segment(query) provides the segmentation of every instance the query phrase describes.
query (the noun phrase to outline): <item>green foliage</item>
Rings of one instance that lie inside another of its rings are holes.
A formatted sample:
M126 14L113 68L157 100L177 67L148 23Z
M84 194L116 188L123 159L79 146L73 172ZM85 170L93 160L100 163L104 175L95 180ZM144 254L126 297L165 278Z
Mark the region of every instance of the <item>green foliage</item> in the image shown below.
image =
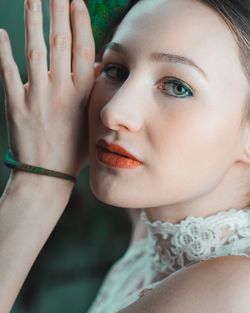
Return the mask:
M90 14L93 33L95 39L96 47L97 52L101 47L105 38L112 27L114 25L120 20L121 16L125 13L130 2L129 0L92 0L88 1L89 5L89 10Z

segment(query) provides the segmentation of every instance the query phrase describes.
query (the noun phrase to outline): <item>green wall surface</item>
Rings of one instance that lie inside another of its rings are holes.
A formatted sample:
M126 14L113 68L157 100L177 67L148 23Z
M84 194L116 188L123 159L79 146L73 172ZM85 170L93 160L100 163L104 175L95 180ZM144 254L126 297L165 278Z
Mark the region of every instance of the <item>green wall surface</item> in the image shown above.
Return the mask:
M122 256L128 245L130 238L131 224L124 209L110 206L100 202L93 195L89 187L89 168L85 167L78 178L78 182L74 189L70 200L63 214L35 262L20 292L11 313L81 313L85 313L94 298L106 273L115 260ZM24 0L0 0L0 28L7 30L11 41L14 58L18 66L23 82L27 83L27 72L25 54L24 15ZM2 84L0 84L0 159L3 160L5 153L8 148L7 129L6 125L4 95ZM48 50L49 32L49 11L47 1L43 1L44 23L44 34ZM11 170L5 166L2 161L0 168L0 188L2 194Z

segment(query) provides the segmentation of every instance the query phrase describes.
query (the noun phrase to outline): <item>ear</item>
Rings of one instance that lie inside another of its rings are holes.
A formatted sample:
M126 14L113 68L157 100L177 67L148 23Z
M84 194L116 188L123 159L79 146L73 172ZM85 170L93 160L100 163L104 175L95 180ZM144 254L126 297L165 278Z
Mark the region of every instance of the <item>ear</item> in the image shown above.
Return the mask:
M94 75L95 81L99 75L100 75L102 67L100 62L95 62L94 67Z
M240 161L246 164L250 165L250 127L246 125L245 130L243 137L243 147L240 159Z
M241 159L241 161L250 165L250 143L248 143L244 150L244 154Z

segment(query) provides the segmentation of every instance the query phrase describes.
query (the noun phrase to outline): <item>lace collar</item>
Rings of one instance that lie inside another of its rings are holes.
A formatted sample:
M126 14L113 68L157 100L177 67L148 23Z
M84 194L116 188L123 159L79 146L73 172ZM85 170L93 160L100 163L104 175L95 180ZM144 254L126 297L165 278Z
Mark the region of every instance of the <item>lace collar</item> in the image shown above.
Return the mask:
M140 218L147 227L147 246L151 263L151 269L160 273L169 274L189 264L215 256L233 254L250 255L250 208L238 210L233 208L226 211L221 211L213 215L205 217L199 217L189 216L185 218L178 223L174 224L158 220L154 221L149 220L144 210L141 211ZM242 239L242 242L238 242Z

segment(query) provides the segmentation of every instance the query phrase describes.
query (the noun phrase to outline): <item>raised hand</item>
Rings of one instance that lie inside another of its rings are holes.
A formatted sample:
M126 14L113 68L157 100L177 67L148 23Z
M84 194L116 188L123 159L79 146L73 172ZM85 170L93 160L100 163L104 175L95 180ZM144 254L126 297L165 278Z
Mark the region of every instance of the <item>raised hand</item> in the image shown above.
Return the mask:
M18 68L13 58L11 46L7 32L1 28L0 35L0 71L5 93L5 102L9 144L14 156L18 161L28 164L66 173L74 176L78 176L88 156L88 138L87 103L94 81L95 45L88 10L83 0L74 0L70 5L69 0L50 0L51 19L50 24L50 68L48 72L47 57L47 51L43 34L41 0L25 0L26 55L28 76L28 82L23 85Z

